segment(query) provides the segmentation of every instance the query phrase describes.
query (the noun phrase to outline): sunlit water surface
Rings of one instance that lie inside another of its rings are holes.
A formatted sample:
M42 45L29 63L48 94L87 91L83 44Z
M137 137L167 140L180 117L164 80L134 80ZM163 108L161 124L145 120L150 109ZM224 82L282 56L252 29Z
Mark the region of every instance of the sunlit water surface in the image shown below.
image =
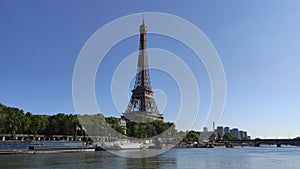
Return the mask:
M187 168L220 169L286 169L284 168L293 169L300 169L300 147L284 147L280 148L272 147L249 147L247 148L224 148L202 149L173 149L163 154L154 157L138 159L121 157L104 151L98 152L67 153L57 154L28 154L0 155L0 168L99 168L112 169L123 168L127 169L140 168L160 168L165 169L178 168L183 169ZM146 152L150 150L142 150Z

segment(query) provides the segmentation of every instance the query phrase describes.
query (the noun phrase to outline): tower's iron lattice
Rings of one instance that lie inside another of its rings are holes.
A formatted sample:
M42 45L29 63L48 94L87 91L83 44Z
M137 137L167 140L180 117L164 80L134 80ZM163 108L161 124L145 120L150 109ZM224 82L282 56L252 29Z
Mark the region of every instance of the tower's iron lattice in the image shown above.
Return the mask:
M147 28L144 23L144 19L141 26L140 24L140 41L139 48L138 63L137 72L135 78L135 83L134 88L132 91L132 95L130 101L126 110L123 114L126 118L126 115L135 114L139 114L144 115L151 118L151 119L158 120L163 120L163 118L162 114L160 114L156 104L151 86L151 85L148 62L147 45L147 37L146 39Z

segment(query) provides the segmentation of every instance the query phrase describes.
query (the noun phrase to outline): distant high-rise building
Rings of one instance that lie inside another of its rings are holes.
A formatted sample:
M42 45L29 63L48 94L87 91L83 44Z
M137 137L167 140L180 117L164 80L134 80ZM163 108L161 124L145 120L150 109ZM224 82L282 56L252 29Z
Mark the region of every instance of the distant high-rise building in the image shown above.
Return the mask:
M228 127L224 127L224 134L226 134L230 133L230 128Z
M239 131L238 134L238 139L244 139L244 131Z
M230 133L237 138L239 138L239 130L236 128L232 128L234 129L230 130L231 132Z
M208 132L208 128L207 127L203 127L203 132Z
M244 131L244 139L248 139L247 131Z
M224 135L224 130L223 126L218 126L216 130L219 135L222 136Z

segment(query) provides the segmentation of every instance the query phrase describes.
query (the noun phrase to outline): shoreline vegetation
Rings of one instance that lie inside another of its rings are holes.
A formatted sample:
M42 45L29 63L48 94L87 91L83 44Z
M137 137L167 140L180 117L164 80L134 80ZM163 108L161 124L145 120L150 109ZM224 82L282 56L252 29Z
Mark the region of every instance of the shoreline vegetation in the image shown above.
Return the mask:
M203 148L224 147L231 148L233 147L256 146L255 140L259 142L259 138L252 140L240 140L229 133L221 136L214 132L206 133L202 133L195 131L176 131L174 123L154 120L146 123L139 123L122 118L110 117L105 117L101 114L85 115L66 114L60 113L53 115L35 115L29 112L25 112L20 109L12 107L8 107L0 103L0 151L7 150L6 152L14 153L18 152L25 153L38 153L43 152L38 150L44 150L44 152L59 152L81 151L99 150L106 143L115 143L119 145L140 144L148 144L148 148L153 148L158 149L171 147L182 148ZM127 124L126 132L122 129L120 121L125 120ZM299 146L300 138L295 138L295 145ZM17 148L9 150L9 143ZM148 143L144 143L145 139Z
M172 136L174 138L173 143L182 141L189 144L191 143L198 142L201 138L199 132L193 131L177 131L175 128L175 124L171 122L165 122L156 120L145 123L139 123L122 118L110 117L105 117L101 114L85 115L66 114L60 113L53 115L35 115L29 112L25 112L18 108L6 106L0 103L0 134L9 136L9 140L17 140L17 134L30 135L44 135L49 137L55 135L74 136L71 140L78 141L91 141L90 136L108 136L112 138L117 137L125 138L121 134L131 138L151 138L159 135L162 137L168 137ZM210 133L208 136L202 135L202 140L213 140L216 136ZM229 134L222 137L226 140L238 140L232 135ZM120 123L121 119L126 121L126 135Z
M115 133L120 133L124 134L129 137L141 138L145 138L152 137L165 131L171 128L175 131L175 124L170 122L154 121L146 123L139 123L125 119L127 124L127 130L126 135L121 127L120 122L121 118L111 117L104 117L101 113L90 115L79 115L59 113L54 115L36 115L29 112L25 112L18 108L12 107L8 107L0 103L0 135L11 135L10 140L16 140L16 134L33 135L44 135L48 136L55 135L74 135L74 140L78 141L79 137L83 137L83 141L87 141L89 135L113 136L118 135Z

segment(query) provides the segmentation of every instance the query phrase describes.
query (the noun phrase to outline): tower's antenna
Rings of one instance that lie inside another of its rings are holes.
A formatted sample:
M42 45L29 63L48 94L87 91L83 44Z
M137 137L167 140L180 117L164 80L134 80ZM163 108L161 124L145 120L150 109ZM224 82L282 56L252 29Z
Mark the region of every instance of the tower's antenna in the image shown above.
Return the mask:
M144 14L142 14L142 24L144 24Z

